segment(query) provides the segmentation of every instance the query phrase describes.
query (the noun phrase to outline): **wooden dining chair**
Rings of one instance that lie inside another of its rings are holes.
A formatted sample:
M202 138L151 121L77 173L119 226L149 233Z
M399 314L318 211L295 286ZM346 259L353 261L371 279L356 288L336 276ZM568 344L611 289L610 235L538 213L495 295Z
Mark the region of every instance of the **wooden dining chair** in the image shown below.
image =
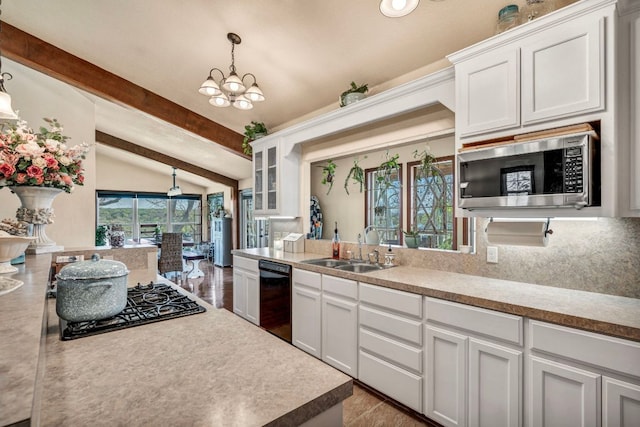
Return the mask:
M183 268L182 247L182 233L163 233L160 248L160 256L158 262L158 267L160 274L167 278L166 273L173 272L179 272L181 281L182 277Z

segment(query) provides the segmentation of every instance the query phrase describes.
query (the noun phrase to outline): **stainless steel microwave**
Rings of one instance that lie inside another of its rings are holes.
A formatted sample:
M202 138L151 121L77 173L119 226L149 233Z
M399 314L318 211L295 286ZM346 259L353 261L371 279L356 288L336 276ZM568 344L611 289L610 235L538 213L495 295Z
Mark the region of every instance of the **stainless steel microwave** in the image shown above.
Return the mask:
M599 140L594 132L589 132L551 138L497 145L462 152L457 155L457 167L459 180L458 207L470 210L478 209L527 208L571 208L580 209L586 206L600 206L600 161Z

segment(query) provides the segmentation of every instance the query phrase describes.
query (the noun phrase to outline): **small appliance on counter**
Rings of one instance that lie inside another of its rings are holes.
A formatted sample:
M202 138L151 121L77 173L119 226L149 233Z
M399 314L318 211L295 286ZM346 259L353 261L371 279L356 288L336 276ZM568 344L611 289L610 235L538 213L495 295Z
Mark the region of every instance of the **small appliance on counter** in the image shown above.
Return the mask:
M304 235L301 233L291 233L283 238L284 251L286 252L297 253L304 252Z

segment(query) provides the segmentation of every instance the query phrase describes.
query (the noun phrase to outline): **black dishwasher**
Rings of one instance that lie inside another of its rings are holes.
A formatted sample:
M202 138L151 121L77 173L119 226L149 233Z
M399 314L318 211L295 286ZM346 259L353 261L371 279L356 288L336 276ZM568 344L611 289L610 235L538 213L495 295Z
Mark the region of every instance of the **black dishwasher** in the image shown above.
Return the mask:
M291 273L292 267L289 265L266 260L259 260L260 289L260 295L259 299L260 303L259 311L260 315L260 326L266 330L286 341L291 343Z

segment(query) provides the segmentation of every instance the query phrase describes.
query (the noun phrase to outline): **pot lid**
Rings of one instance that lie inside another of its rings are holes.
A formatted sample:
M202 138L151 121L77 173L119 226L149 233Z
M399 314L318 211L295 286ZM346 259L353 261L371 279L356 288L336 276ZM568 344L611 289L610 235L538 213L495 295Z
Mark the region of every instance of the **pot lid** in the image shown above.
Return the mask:
M56 276L57 279L66 280L102 279L107 278L112 278L124 276L129 273L125 264L121 262L112 260L101 260L99 254L93 254L91 260L72 263L64 266Z

